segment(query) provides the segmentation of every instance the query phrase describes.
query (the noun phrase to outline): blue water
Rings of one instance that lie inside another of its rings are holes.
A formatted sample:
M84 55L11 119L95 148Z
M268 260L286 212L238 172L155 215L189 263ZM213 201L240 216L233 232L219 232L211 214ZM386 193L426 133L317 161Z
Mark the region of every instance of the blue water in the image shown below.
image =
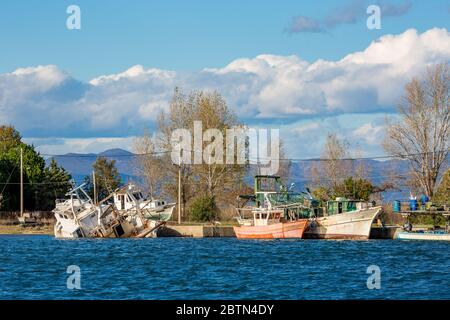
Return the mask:
M231 238L194 239L190 238L59 240L49 236L9 236L0 236L0 299L450 299L450 243L388 240L353 241L290 240L239 240ZM368 277L367 270L368 265L378 265L381 271L380 279L381 289L368 290L366 282ZM66 283L69 276L66 272L69 265L78 265L81 271L81 289L68 289Z

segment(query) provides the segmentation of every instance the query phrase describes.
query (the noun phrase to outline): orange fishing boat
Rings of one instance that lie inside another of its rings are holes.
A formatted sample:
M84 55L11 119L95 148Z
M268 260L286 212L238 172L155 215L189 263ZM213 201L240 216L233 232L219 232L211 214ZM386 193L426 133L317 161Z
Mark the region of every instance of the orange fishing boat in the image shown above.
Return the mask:
M240 219L241 226L233 227L237 238L244 239L264 239L287 238L302 238L305 229L308 221L308 219L300 219L291 221L284 218L284 210L276 209L262 209L258 208L250 211L253 213L253 219Z

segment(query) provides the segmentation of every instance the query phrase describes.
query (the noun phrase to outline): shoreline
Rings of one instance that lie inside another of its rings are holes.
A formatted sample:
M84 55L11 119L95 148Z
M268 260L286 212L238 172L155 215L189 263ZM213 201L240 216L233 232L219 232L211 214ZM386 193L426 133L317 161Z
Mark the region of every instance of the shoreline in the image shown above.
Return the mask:
M23 226L18 224L14 225L6 225L0 224L0 235L54 235L53 226L54 225L32 226Z

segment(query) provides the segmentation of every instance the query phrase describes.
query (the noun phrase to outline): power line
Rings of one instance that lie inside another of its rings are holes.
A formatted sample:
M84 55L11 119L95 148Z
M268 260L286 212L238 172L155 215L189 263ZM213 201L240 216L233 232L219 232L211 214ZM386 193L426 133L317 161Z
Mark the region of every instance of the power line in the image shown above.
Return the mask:
M68 158L72 157L77 158L109 158L130 157L137 157L154 155L158 155L170 153L172 151L161 151L159 152L153 152L137 154L133 153L129 154L107 155L97 154L75 154L71 153L67 154L54 154L40 153L41 156L43 156L55 158Z
M445 152L449 152L450 149L446 150L440 150L427 152L415 153L409 153L394 155L383 155L363 157L350 157L338 159L322 158L284 158L274 159L270 157L257 157L247 158L245 159L251 161L254 160L266 160L293 161L308 162L331 161L344 161L367 160L395 159L401 159L403 160L412 157L430 154L440 153ZM97 158L101 157L108 158L131 157L139 157L165 154L172 153L172 151L160 151L158 152L152 152L136 154L135 153L125 154L112 155L90 154L45 154L46 153L40 154L43 156L61 158L68 158L72 157L77 158ZM187 150L181 150L192 153L199 153L203 154L203 151Z

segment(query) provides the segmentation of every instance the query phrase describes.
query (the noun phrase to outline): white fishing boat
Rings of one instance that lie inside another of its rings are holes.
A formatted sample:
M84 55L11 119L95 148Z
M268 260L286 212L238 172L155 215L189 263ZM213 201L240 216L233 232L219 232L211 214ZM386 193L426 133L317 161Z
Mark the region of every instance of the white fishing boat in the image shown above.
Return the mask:
M93 238L97 237L110 238L129 237L138 232L137 227L116 209L114 204L109 204L105 202L95 205L92 200L83 188L84 184L73 189L67 194L68 199L57 201L55 209L53 210L56 221L54 228L54 233L56 238Z
M134 212L141 215L146 220L155 222L162 221L167 221L171 219L176 203L168 203L165 201L160 199L156 199L151 196L144 196L143 191L133 184L129 184L117 190L113 194L114 203L118 210L123 213L126 212Z
M326 210L321 211L315 210L313 217L312 216L304 233L304 238L317 239L349 239L364 240L369 238L372 223L381 211L381 206L374 206L370 203L359 201L355 201L337 197L335 201L328 201Z
M450 241L450 233L447 232L447 230L433 230L431 231L404 231L397 233L396 239L403 240L422 240L443 241Z

